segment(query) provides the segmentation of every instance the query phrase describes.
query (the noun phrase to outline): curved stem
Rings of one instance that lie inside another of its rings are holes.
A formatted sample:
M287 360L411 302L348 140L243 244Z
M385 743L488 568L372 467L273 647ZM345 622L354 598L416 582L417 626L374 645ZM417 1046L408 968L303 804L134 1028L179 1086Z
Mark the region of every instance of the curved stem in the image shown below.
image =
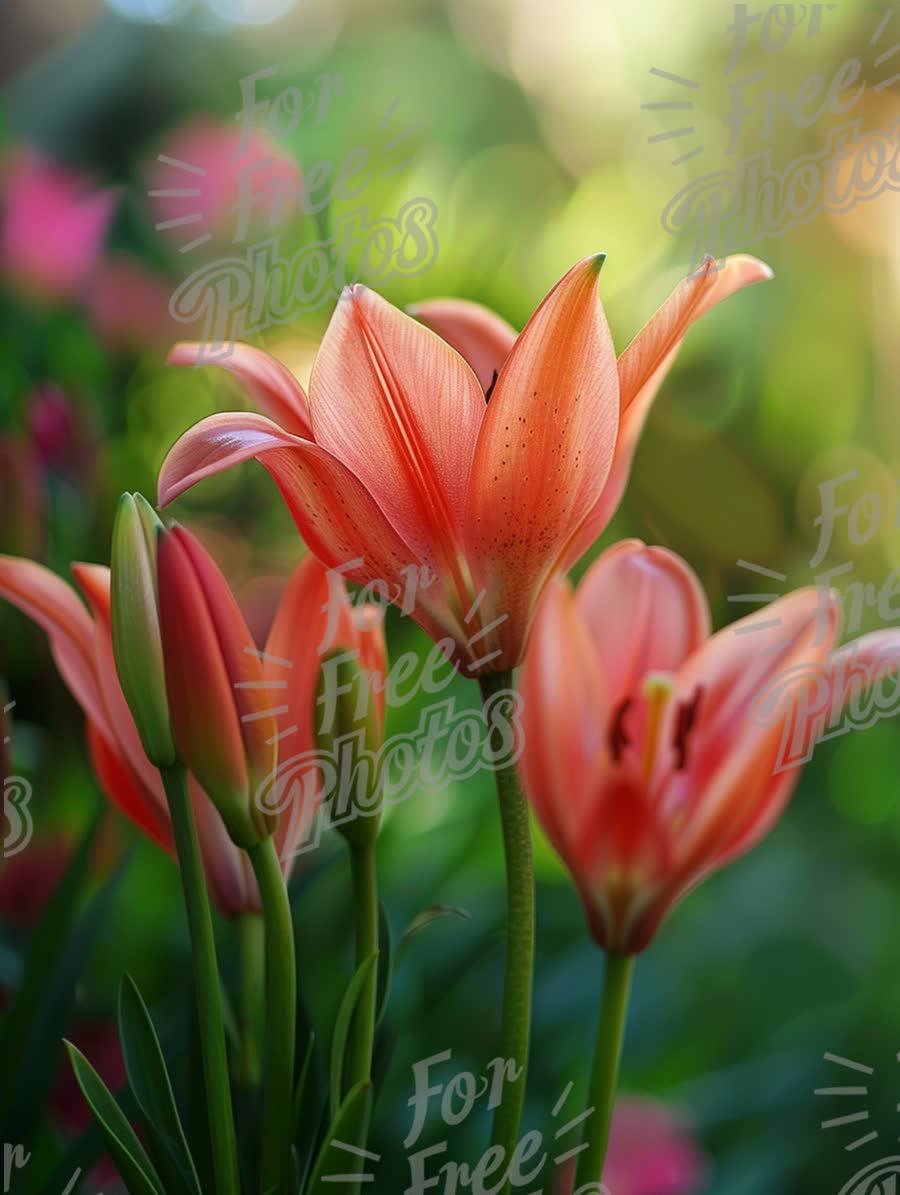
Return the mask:
M580 1155L577 1172L576 1185L601 1182L606 1155L617 1086L619 1066L624 1034L635 956L609 953L607 957L594 1063L589 1096L593 1114L586 1122L585 1137L590 1146Z
M504 1063L509 1080L495 1114L492 1143L504 1148L508 1159L517 1147L527 1078L533 978L535 922L532 844L528 810L513 763L496 769L496 781L505 852L507 888L507 936L502 1045ZM513 688L512 673L502 672L480 678L484 704L498 693Z
M222 997L211 914L197 835L191 806L185 768L177 765L160 770L168 801L181 876L190 935L202 1059L216 1188L223 1195L239 1195L237 1155L229 1074L225 1043Z
M375 846L374 842L350 845L356 944L356 963L357 967L378 951L378 906ZM349 1083L350 1088L371 1077L372 1060L374 1047L377 995L377 966L371 969L358 1003L354 1019L353 1067Z
M244 912L237 920L240 996L239 1012L242 1049L237 1079L244 1086L257 1087L261 1080L260 1045L261 1030L264 1023L265 989L264 973L265 953L264 920L258 912Z
M273 840L270 835L248 851L260 891L265 926L266 982L266 1018L263 1073L264 1081L263 1133L260 1190L264 1193L289 1190L290 1159L296 1027L296 969L294 937L286 886Z

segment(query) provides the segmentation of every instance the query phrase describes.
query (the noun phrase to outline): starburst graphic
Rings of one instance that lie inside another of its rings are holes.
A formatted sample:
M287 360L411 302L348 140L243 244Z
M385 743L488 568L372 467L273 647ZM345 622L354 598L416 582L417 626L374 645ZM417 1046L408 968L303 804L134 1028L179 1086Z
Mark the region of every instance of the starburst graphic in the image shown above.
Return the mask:
M874 66L879 67L888 62L900 52L900 42L895 42L893 46L876 57L874 61ZM894 14L892 10L888 10L884 15L870 41L871 45L876 46ZM887 78L874 85L874 90L880 92L887 89L900 79L900 72L896 72Z
M558 1141L574 1130L578 1130L583 1123L590 1118L595 1109L591 1106L574 1117L554 1132L554 1139ZM573 1147L565 1148L563 1152L554 1157L555 1164L560 1165L576 1157L590 1147L590 1142L586 1140L580 1144ZM574 1088L574 1082L570 1080L552 1111L552 1116L555 1121L561 1114Z
M287 680L267 680L258 681L239 681L234 684L234 689L261 690L285 690L288 684ZM250 647L245 647L244 652L264 662L268 662L287 669L294 668L294 662ZM242 715L241 722L258 721L270 716L277 717L289 711L289 705L281 705L252 713ZM277 744L284 738L298 731L298 726L294 725L267 739L267 745Z
M686 100L676 101L655 101L642 104L642 110L661 111L689 111L693 109L693 102ZM689 89L696 89L700 87L699 82L657 68L651 67L650 74ZM672 140L691 135L695 132L694 124L685 127L656 134L647 138L649 144ZM704 147L700 145L681 154L672 160L671 165L677 166L702 153Z
M322 1176L322 1183L334 1183L357 1184L374 1182L375 1175L364 1170L362 1173L338 1174ZM347 1143L334 1139L330 1142L331 1148L345 1152L357 1158L376 1163L380 1162L382 1156Z
M837 1086L817 1088L813 1094L833 1100L856 1099L869 1096L868 1087L857 1084ZM821 1128L828 1130L842 1128L852 1125L858 1125L869 1120L870 1114L868 1108L831 1117L821 1122ZM865 1076L874 1075L874 1068L841 1056L826 1053L823 1058L828 1063ZM877 1130L873 1130L844 1145L846 1152L852 1152L878 1138L879 1134Z
M470 648L488 635L508 619L509 615L505 613L496 619L473 633L466 641L466 645ZM498 648L471 662L468 666L470 670L474 670L490 662L502 654L502 649ZM483 588L477 596L468 612L464 618L464 623L468 626L475 617L485 596L486 592Z
M655 99L641 104L641 110L655 112L694 113L694 100L686 98L686 92L697 91L701 86L700 82L682 75L651 66L649 74L681 89L677 99ZM900 52L900 40L876 54L871 63L872 74L879 73L886 67L890 73L884 78L872 83L872 90L880 93L892 87L900 78L900 72L896 69ZM695 135L696 128L691 115L684 126L656 133L647 137L647 144L668 143ZM882 14L869 42L872 48L878 47L895 13L891 8ZM678 166L704 153L704 145L700 144L684 150L671 160L671 165ZM821 11L810 16L810 23L806 33L807 38L817 35L821 29ZM827 5L828 10L835 9L837 5ZM812 6L820 9L824 6Z
M147 190L147 197L154 200L176 201L175 209L178 214L170 216L155 223L156 232L165 232L203 224L209 217L211 197L204 182L209 176L208 170L192 162L160 152L156 159L161 165L184 175L183 185L170 185ZM422 125L407 126L395 133L391 127L399 102L398 98L393 100L378 125L379 134L390 137L375 153L376 171L382 179L388 179L409 168L416 159L416 152L408 153L409 143L422 129ZM214 234L208 229L178 247L179 254L188 254L210 241ZM298 172L295 199L302 197L303 183ZM266 159L254 164L260 166L267 165L272 159ZM284 180L275 179L273 185L283 185ZM279 211L285 196L281 195L278 201Z
M147 192L150 198L182 199L198 199L202 197L202 189L197 187L153 189ZM179 216L155 223L156 231L164 231L202 222L204 218L202 211L191 211ZM194 176L206 177L208 171L196 165L164 154L159 154L156 159L164 165L187 173ZM179 247L179 252L185 254L208 242L212 236L212 232L205 232L198 237Z

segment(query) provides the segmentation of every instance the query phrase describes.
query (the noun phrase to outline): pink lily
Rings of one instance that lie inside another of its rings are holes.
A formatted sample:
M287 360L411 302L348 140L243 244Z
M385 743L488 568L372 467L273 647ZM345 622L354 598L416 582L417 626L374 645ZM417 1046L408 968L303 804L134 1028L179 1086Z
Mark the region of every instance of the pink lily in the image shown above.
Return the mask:
M538 598L554 571L575 561L604 529L621 497L639 432L654 396L690 324L723 298L771 272L751 257L737 257L683 281L617 361L597 289L600 256L577 263L550 291L519 336L489 312L449 300L416 308L423 322L433 321L445 340L362 286L348 288L332 316L313 369L308 395L285 367L261 350L240 344L222 365L236 375L263 414L216 414L190 429L170 451L159 477L159 500L166 505L196 482L246 460L257 457L273 476L307 544L328 566L344 566L346 578L363 583L381 581L401 605L410 568L427 568L439 581L418 591L412 615L469 675L510 670L522 659ZM176 365L201 361L202 345L181 344L170 355ZM498 371L487 402L485 384Z
M524 787L538 819L578 886L593 936L601 947L621 955L643 951L674 904L708 875L744 854L772 828L786 805L822 725L815 711L838 708L857 697L873 676L896 675L900 666L900 638L891 631L865 636L832 654L839 630L839 598L815 589L799 590L712 635L706 598L692 569L674 553L633 540L617 544L598 558L574 593L566 582L557 579L543 601L522 678L524 751L519 765ZM802 745L785 767L783 755L786 734Z

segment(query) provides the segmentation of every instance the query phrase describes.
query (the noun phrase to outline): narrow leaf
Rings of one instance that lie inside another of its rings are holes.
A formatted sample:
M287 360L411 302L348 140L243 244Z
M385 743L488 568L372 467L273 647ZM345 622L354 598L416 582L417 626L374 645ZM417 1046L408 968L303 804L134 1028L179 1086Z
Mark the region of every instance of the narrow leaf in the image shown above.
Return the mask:
M363 960L352 979L343 997L336 1020L332 1044L330 1075L330 1116L334 1121L340 1107L342 1098L342 1080L347 1039L355 1010L365 983L378 957L376 953Z
M184 1133L162 1051L152 1020L140 993L131 977L127 975L122 980L119 996L119 1025L124 1059L130 1085L144 1118L150 1139L153 1156L169 1195L200 1195L199 1180Z
M166 1195L161 1182L134 1131L103 1081L86 1058L74 1045L67 1041L65 1043L78 1084L97 1122L113 1160L131 1195Z
M376 1004L376 1028L381 1024L387 1008L393 972L392 942L390 926L384 904L379 903L379 949Z
M366 1158L360 1151L365 1151L371 1107L371 1084L365 1079L352 1089L332 1120L316 1162L307 1190L308 1195L358 1195L362 1183L373 1181L363 1176L363 1170L371 1172L378 1159L375 1155ZM338 1181L343 1177L347 1178L345 1182Z

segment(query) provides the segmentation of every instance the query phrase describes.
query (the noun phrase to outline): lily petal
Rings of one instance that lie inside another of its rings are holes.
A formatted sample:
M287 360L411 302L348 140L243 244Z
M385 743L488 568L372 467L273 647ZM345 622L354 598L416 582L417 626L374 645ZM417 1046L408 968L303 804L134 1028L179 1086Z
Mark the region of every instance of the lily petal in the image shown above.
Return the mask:
M168 356L168 364L195 366L208 364L220 366L234 375L242 385L255 406L281 426L284 430L308 438L312 438L308 398L301 384L284 364L266 351L245 343L236 342L228 356L209 361L204 343L182 342L175 345Z
M646 674L656 672L674 673L694 651L698 650L710 635L710 615L705 595L696 574L679 556L661 547L647 547L639 540L626 540L605 551L590 568L577 589L575 601L591 637L598 665L603 674L610 703L614 709L625 699L637 695Z
M270 420L251 413L227 413L209 417L188 430L170 450L159 475L159 503L164 506L200 480L249 459L259 459L273 477L308 547L329 567L339 568L348 580L358 582L383 581L393 593L402 594L407 586L409 566L419 566L424 562L400 536L360 480L329 452L312 442L286 433ZM440 584L419 591L420 602L412 615L432 637L439 639L448 630L453 634L453 617L443 600Z
M518 334L508 322L488 307L472 301L449 298L436 298L406 307L408 313L436 333L462 356L474 371L484 392L490 389L512 349Z
M174 857L174 841L169 820L163 814L153 796L148 792L140 779L132 770L126 758L93 721L88 720L86 729L88 748L94 770L103 791L113 805L154 842Z
M614 348L598 293L597 276L603 259L594 257L575 265L544 299L517 340L497 380L479 436L469 496L468 527L475 586L488 589L493 609L506 617L497 637L509 654L517 655L528 631L533 602L573 534L599 500L611 465L616 438L619 400Z
M687 745L686 765L679 775L693 806L678 848L684 870L692 873L712 846L717 857L731 857L737 840L752 845L777 815L799 775L799 766L790 769L791 784L777 765L785 730L784 719L761 716L769 692L783 696L785 683L796 697L812 686L823 686L824 666L839 631L840 601L837 595L810 588L793 593L716 633L688 660L678 675L678 690L687 700L700 692L697 721ZM665 799L675 799L679 785Z
M111 739L112 735L97 676L94 627L89 614L70 586L48 569L32 561L0 555L0 595L14 604L43 629L48 636L52 653L64 681L89 720Z
M277 753L274 744L276 722L273 710L280 705L277 692L270 689L264 675L263 661L227 581L197 538L184 527L174 526L171 531L186 555L203 592L207 609L218 639L220 653L231 689L230 700L238 713L251 780L259 780L270 774L275 765Z
M622 353L618 361L621 413L613 465L603 493L586 521L578 530L566 555L567 567L571 566L602 534L615 512L624 494L637 444L654 399L672 364L691 325L720 302L745 286L773 278L772 272L764 263L750 256L740 255L729 258L720 268L709 258L698 273L683 280Z
M548 584L537 610L532 646L519 679L519 689L523 700L522 731L526 746L519 767L534 810L547 835L561 857L571 863L576 855L585 817L589 817L590 785L584 783L604 745L603 737L609 703L600 671L596 668L591 640L567 581L559 575Z
M300 758L310 758L315 749L314 712L322 643L330 629L328 615L333 599L324 567L314 556L308 555L293 572L281 598L265 647L265 669L267 681L285 686L278 702L288 707L280 718L278 767L280 775L285 775ZM318 809L321 797L321 780L318 769L305 768L294 776L290 804L279 812L275 839L283 869L290 873L297 844L304 839Z
M420 556L452 565L459 556L469 478L485 404L475 376L462 358L441 338L367 288L357 285L345 291L332 317L315 360L310 383L311 412L315 441L346 465L366 487L402 537Z

